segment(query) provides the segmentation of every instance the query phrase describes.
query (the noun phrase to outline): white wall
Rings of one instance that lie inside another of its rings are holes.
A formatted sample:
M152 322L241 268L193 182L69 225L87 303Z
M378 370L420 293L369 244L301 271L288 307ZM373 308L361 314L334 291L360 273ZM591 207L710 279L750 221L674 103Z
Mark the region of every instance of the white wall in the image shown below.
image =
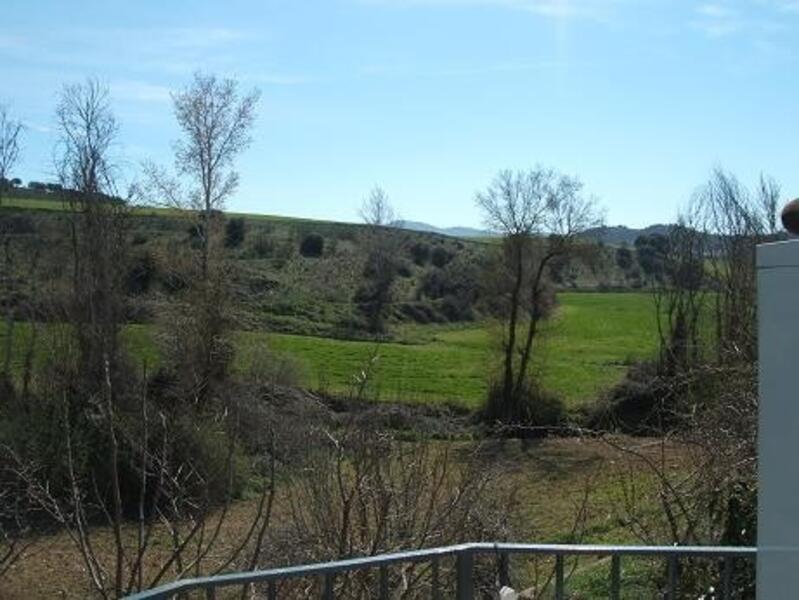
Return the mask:
M759 443L759 498L758 523L757 598L773 600L799 598L799 240L760 246L757 254L758 274L759 364L760 375Z

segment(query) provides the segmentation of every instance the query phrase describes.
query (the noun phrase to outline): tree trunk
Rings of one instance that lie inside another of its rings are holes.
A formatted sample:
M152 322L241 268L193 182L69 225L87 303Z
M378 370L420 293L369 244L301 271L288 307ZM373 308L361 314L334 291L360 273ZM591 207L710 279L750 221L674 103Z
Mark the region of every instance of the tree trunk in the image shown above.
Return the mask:
M530 317L524 348L521 355L515 386L515 394L520 394L528 370L532 352L533 341L537 333L540 318L539 309L540 296L542 292L541 287L544 272L547 265L555 256L555 253L549 253L542 260L537 269L532 288L532 303Z
M521 289L523 281L523 263L522 240L511 240L516 262L515 280L511 296L510 316L508 326L508 338L506 342L505 352L503 386L503 402L509 412L514 403L513 392L514 392L513 359L516 342L516 333Z

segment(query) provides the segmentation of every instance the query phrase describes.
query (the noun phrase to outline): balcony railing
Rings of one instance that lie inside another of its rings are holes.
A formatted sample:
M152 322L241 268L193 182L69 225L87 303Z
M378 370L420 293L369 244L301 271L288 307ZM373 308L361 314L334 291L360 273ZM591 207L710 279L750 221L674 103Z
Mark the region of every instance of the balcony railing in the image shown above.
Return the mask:
M666 599L675 600L679 589L679 564L682 559L693 558L722 561L721 580L713 583L716 591L715 598L729 600L733 598L733 577L736 559L754 561L757 549L750 547L562 545L497 543L472 543L452 546L380 555L314 564L181 580L129 596L129 600L146 600L167 599L179 594L194 591L204 591L207 600L215 600L217 589L254 584L265 585L269 600L278 599L277 584L288 579L320 577L323 582L323 600L335 600L334 588L336 575L361 570L378 569L378 599L386 600L390 598L389 579L389 567L413 563L431 563L431 598L442 599L439 563L442 559L455 557L456 600L473 600L475 596L474 574L475 558L488 555L497 559L498 579L501 586L509 582L509 560L512 555L523 555L554 558L554 599L562 600L566 597L566 583L564 573L565 558L583 556L610 557L609 596L612 600L619 600L622 588L621 563L624 557L662 558L667 566Z

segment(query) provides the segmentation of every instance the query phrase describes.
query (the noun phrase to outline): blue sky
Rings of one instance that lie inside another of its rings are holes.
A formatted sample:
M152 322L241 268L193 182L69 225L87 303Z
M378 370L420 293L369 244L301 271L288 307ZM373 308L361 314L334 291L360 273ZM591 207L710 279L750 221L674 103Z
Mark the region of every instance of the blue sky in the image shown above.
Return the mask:
M263 92L253 146L239 162L242 186L227 208L233 210L355 221L359 204L375 183L384 187L402 217L441 225L480 225L481 218L472 198L502 168L522 168L541 163L580 177L605 208L608 223L635 226L671 220L714 165L722 165L750 183L762 170L778 178L786 197L799 194L797 108L799 93L799 0L323 0L265 0L249 2L3 0L0 40L0 98L28 125L21 178L49 180L55 136L53 111L60 85L94 75L109 85L122 130L118 151L132 179L143 158L170 165L170 143L177 137L168 91L184 86L197 68L240 79L243 88L257 86Z

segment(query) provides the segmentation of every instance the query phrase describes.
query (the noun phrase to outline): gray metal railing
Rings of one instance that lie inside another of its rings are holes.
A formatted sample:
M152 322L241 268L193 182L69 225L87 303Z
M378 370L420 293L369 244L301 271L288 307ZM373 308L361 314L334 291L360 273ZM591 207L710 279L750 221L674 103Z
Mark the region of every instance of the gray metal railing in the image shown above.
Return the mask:
M666 596L669 600L676 599L679 588L679 560L687 558L700 558L723 561L721 581L716 582L721 594L714 597L726 600L733 598L734 559L754 560L757 548L747 547L564 545L499 543L471 543L460 545L380 555L314 564L181 580L129 596L128 600L152 600L173 598L176 594L204 590L207 600L214 600L218 588L257 584L266 584L268 599L277 599L277 583L288 579L320 577L324 580L322 599L333 600L336 574L367 569L379 569L378 598L384 600L389 598L389 567L393 565L430 562L432 567L431 584L433 599L441 599L441 583L439 579L439 562L442 558L455 557L456 600L471 600L475 599L474 574L475 557L483 555L495 556L498 562L498 578L501 585L509 581L509 559L511 555L527 555L555 557L554 596L556 600L564 600L566 591L564 568L565 558L584 556L610 557L609 589L611 600L619 600L621 591L621 558L626 557L645 557L665 559L668 566L668 578Z

